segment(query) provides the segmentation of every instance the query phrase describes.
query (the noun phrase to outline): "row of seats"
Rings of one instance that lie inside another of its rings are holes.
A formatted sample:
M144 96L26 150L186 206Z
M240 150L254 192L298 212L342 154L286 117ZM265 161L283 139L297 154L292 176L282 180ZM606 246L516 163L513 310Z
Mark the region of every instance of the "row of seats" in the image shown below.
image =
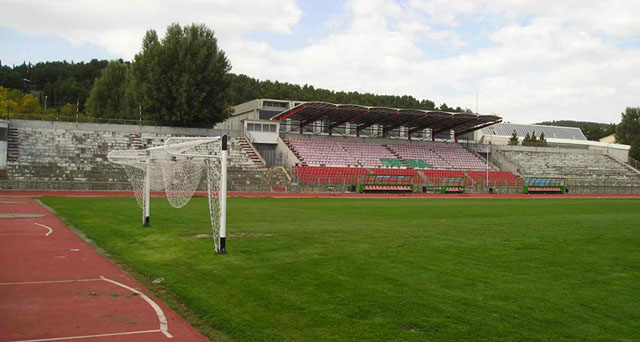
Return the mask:
M408 166L419 169L486 169L486 164L474 154L457 144L449 144L443 145L438 143L428 144L390 144L386 145L375 143L368 143L356 141L326 139L302 137L290 137L285 140L304 165L323 166L350 166L403 168ZM407 164L403 163L403 159Z
M554 152L520 151L500 151L501 154L511 160L514 164L518 165L522 175L534 177L585 178L608 179L633 179L638 178L638 174L634 172L626 166L607 155L587 152Z

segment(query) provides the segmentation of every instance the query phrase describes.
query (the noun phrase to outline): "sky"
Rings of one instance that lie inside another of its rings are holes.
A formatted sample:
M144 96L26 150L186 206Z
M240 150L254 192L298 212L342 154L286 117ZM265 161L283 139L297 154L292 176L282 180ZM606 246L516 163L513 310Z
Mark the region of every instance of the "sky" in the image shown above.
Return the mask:
M327 89L413 96L451 106L469 108L482 114L498 114L507 122L526 123L564 119L610 123L620 121L620 114L627 106L640 106L640 57L640 1L634 0L366 0L189 0L179 1L157 0L64 0L0 0L0 59L4 65L56 60L87 61L94 58L131 60L140 49L142 38L147 29L155 29L161 37L170 23L203 23L214 30L219 43L232 64L232 72L260 79L311 85Z

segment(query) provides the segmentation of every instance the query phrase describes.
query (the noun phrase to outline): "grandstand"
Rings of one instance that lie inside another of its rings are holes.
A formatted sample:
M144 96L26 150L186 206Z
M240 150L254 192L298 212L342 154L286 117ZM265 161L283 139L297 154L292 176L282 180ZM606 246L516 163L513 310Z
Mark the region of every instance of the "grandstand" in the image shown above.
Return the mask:
M130 187L122 170L105 159L110 150L143 148L160 145L170 136L208 136L226 134L230 137L229 191L354 191L364 182L371 181L412 185L412 192L439 191L438 187L454 179L464 185L467 192L486 192L490 189L506 192L521 192L526 178L563 178L573 189L581 185L586 193L601 191L592 184L612 188L616 186L622 191L640 191L640 173L625 163L628 146L586 141L580 130L560 127L501 123L500 116L345 105L317 102L299 102L275 100L255 100L237 107L235 116L213 129L96 124L10 120L7 131L6 168L0 175L1 188L24 189L124 190ZM504 146L514 129L518 133L545 132L551 147Z
M8 146L9 153L7 175L1 182L3 189L89 190L123 190L129 188L128 180L121 167L107 161L106 155L113 149L141 149L149 147L163 145L166 139L173 136L210 136L221 135L218 131L207 129L162 127L145 127L122 125L56 123L36 121L12 120L9 132L11 139ZM273 187L286 186L290 183L289 175L281 168L266 168L262 162L251 157L255 152L243 137L236 136L229 139L229 187L235 191L271 191Z
M608 155L592 151L577 150L569 152L565 150L562 152L551 149L547 149L541 148L535 149L519 148L522 150L504 150L499 152L516 164L520 166L520 174L524 176L535 176L577 178L616 179L621 179L638 178L640 175L637 171L625 164L620 162Z

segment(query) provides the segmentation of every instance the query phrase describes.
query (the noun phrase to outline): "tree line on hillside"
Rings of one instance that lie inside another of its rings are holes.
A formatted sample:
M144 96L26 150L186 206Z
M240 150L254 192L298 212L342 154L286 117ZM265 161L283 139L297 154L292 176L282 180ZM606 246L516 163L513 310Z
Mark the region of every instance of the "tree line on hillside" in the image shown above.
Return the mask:
M182 27L174 23L168 27L164 38L160 39L154 30L147 31L143 39L142 49L131 62L98 60L87 63L51 62L0 67L0 86L33 94L38 99L40 106L47 106L47 115L78 104L77 110L92 117L99 117L152 120L163 124L207 127L225 119L230 112L230 106L258 98L264 98L343 103L399 108L436 109L455 112L471 111L460 107L453 108L444 103L437 107L433 101L426 99L419 100L412 96L378 95L370 93L335 91L315 87L307 84L301 85L269 80L260 80L244 75L236 75L229 72L231 66L224 53L217 45L217 41L212 31L203 25L193 25ZM15 109L6 106L3 111L11 111Z
M29 93L35 96L44 108L45 97L46 95L47 108L61 108L68 104L79 105L80 111L84 111L84 105L87 99L94 81L100 74L102 69L107 65L108 61L94 59L89 62L81 62L77 63L64 61L46 62L34 64L28 63L12 67L6 66L0 67L0 87L19 90L25 93Z
M194 24L182 27L176 23L168 27L164 38L160 39L154 30L147 31L142 42L142 49L131 62L96 60L85 63L61 62L31 63L13 67L0 66L0 113L22 112L43 113L47 115L81 113L94 117L150 120L162 124L201 127L210 127L227 118L230 113L230 106L258 98L288 99L307 101L319 101L399 108L436 109L461 112L470 110L443 104L437 107L433 101L426 99L420 100L408 95L400 96L338 91L267 80L261 81L245 75L235 75L230 73L231 66L223 50L219 48L213 31L203 25ZM561 125L578 125L589 139L596 140L615 131L618 142L632 145L631 156L640 160L640 108L627 108L619 125L607 125L585 122L554 121L542 124ZM540 138L528 137L525 144L540 144Z

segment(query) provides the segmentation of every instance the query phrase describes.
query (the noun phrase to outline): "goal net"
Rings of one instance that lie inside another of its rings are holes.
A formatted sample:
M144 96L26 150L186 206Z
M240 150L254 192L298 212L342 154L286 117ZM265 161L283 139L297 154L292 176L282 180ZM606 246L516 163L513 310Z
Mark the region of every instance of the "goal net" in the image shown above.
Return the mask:
M140 150L115 150L110 152L108 156L109 161L123 166L126 174L130 182L138 204L142 210L142 221L145 226L150 225L150 191L164 191L169 204L177 209L186 205L198 188L203 180L206 185L213 238L216 253L225 253L226 223L226 195L227 135L220 137L175 137L167 139L164 145Z

